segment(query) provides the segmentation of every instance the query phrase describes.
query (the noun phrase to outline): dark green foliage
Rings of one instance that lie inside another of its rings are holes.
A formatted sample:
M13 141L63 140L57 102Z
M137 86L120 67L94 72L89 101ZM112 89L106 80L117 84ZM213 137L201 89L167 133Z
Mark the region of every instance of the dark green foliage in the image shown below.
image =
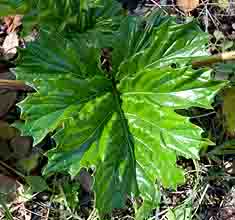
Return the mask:
M122 22L113 29L113 13L95 17L91 26L81 12L94 13L94 7L84 4L78 17L61 25L60 18L49 21L42 16L49 18L48 14L53 15L64 13L64 17L72 17L73 9L64 5L57 8L58 1L49 1L47 7L51 8L56 7L53 11L42 8L37 12L40 18L37 22L43 27L38 41L30 44L27 48L20 51L20 57L18 66L15 70L19 79L23 79L31 84L37 89L38 93L32 94L20 105L23 111L22 117L26 120L23 130L24 134L33 135L36 145L50 132L55 132L57 147L48 152L49 162L44 174L66 171L73 175L77 175L81 167L95 165L97 169L95 178L96 205L100 212L109 212L114 208L119 208L124 206L127 196L142 196L144 202L138 214L139 218L146 216L151 209L157 206L159 201L159 192L155 184L156 180L164 186L174 188L184 181L183 171L175 165L177 154L189 158L198 158L198 153L201 148L207 146L209 140L201 138L202 130L189 122L189 118L178 115L174 110L196 106L210 109L214 94L225 84L210 80L210 71L206 69L194 70L191 66L192 57L206 56L207 36L201 31L195 22L184 24L177 24L170 19L159 19L159 13L154 13L147 18L127 17L122 17ZM110 71L104 70L101 61L101 46L113 46L110 59L111 67ZM98 11L104 11L106 5L103 1L99 1L100 7ZM54 27L58 28L59 35L52 31ZM69 4L75 1L60 1ZM106 8L111 10L112 6Z

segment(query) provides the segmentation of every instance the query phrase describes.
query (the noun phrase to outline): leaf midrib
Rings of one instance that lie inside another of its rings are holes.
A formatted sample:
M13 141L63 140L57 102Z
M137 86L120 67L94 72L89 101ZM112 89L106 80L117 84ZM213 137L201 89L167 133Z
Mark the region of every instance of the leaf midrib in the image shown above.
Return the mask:
M112 79L112 92L114 99L114 101L117 107L116 112L118 114L119 114L121 121L121 125L124 131L125 138L127 143L128 143L128 150L130 154L131 160L134 166L133 166L135 169L135 163L136 163L135 159L133 155L134 155L134 145L133 147L128 137L130 132L127 123L127 119L125 118L125 114L121 106L121 99L119 93L117 89L116 84L114 79Z

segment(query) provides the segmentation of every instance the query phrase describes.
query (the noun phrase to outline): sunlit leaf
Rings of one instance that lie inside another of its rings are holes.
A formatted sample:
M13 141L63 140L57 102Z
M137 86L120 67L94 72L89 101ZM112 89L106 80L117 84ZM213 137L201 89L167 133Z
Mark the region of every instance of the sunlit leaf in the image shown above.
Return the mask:
M123 20L117 33L112 36L113 47L112 54L112 70L107 73L100 63L100 51L96 46L96 42L79 45L81 38L66 39L56 35L51 39L46 31L39 41L31 44L28 48L21 51L21 58L18 66L15 70L18 78L26 80L35 87L38 92L29 96L21 105L23 112L22 116L26 121L23 131L25 135L32 135L35 140L35 144L41 141L48 132L55 132L57 147L48 152L49 162L44 174L66 171L75 176L82 166L95 165L97 169L95 179L94 188L96 192L96 205L100 212L108 212L115 208L123 207L127 197L141 196L144 202L138 214L141 218L159 204L159 194L156 180L164 186L174 188L184 181L184 175L182 170L175 165L178 154L190 158L198 158L199 149L209 143L207 139L201 138L202 129L190 123L188 118L178 115L175 110L194 106L206 108L211 108L211 103L215 94L225 83L210 80L210 71L206 69L193 70L191 66L192 57L206 56L207 36L201 31L195 22L184 24L177 24L170 19L159 20L159 15L156 13L147 18L130 17Z

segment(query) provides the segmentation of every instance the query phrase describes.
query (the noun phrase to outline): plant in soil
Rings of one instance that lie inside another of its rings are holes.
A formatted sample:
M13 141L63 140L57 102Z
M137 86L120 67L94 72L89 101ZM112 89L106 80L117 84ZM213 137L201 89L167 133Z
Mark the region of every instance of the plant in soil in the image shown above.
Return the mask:
M106 6L103 1L96 1L91 8L89 4L82 8L72 21L71 26L68 19L55 33L54 27L58 26L57 20L44 23L39 15L40 35L38 40L27 45L26 49L19 49L19 56L17 66L13 71L17 74L18 79L26 81L38 91L28 96L20 105L25 123L21 128L24 135L30 135L34 137L34 145L38 144L48 133L53 132L57 147L47 152L48 162L43 175L48 175L58 172L67 172L73 176L77 175L82 167L96 166L94 188L96 196L96 207L100 213L110 213L113 209L125 207L126 198L136 198L140 196L143 202L136 215L137 220L146 217L154 208L158 207L160 199L159 186L170 188L175 188L184 182L184 172L176 164L177 156L199 159L199 150L212 143L207 139L201 137L202 129L190 122L188 117L183 117L174 110L195 107L210 109L215 94L224 86L223 82L210 79L210 70L205 68L193 69L191 64L192 59L207 55L206 45L208 41L208 36L199 27L195 21L185 24L177 24L174 19L167 17L163 18L159 12L154 12L147 17L124 16L118 15L120 24L112 26L113 13L102 16L94 12L104 11ZM58 1L49 1L57 13L68 13L63 8L57 7ZM96 16L91 25L88 20L84 20L91 12ZM83 3L84 1L70 1L71 5L67 5L66 10L75 2ZM50 14L49 10L39 7L40 14L44 10ZM103 47L107 51L105 57Z

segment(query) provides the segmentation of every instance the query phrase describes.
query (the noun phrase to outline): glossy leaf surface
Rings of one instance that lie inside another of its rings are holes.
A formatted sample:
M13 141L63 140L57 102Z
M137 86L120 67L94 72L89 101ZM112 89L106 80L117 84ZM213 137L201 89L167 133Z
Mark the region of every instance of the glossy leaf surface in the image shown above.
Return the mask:
M155 185L156 179L166 187L175 187L184 181L183 171L175 165L177 154L190 158L198 158L199 149L208 144L208 140L201 138L202 129L190 123L188 118L179 115L173 110L196 106L210 109L214 94L225 84L210 80L210 71L204 69L193 70L190 64L192 57L205 56L207 38L194 22L187 24L177 24L168 19L157 22L160 18L155 14L147 18L145 27L142 18L129 17L123 21L118 32L112 36L113 47L112 56L112 70L108 73L103 70L100 61L100 53L95 44L79 44L81 38L70 40L55 36L52 40L45 32L39 41L31 44L27 49L22 50L18 68L15 70L19 78L25 80L34 85L38 92L27 98L21 105L23 112L22 116L26 121L24 129L25 135L33 135L36 144L43 139L48 132L55 132L57 147L48 153L49 163L44 173L67 171L72 175L76 175L82 166L96 165L97 170L95 178L96 206L102 212L108 212L115 208L119 208L123 206L127 197L142 195L144 203L139 214L141 218L159 203L158 189ZM55 42L60 42L60 46L56 46Z

